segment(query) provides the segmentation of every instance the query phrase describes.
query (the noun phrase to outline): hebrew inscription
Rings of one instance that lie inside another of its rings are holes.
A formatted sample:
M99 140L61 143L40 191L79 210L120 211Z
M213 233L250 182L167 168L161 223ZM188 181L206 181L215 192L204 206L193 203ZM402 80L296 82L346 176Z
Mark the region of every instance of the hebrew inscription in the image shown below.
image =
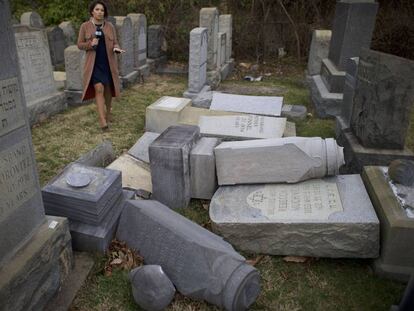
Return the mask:
M3 136L11 131L20 127L24 125L25 123L20 91L17 77L12 78L4 80L0 80L0 137Z

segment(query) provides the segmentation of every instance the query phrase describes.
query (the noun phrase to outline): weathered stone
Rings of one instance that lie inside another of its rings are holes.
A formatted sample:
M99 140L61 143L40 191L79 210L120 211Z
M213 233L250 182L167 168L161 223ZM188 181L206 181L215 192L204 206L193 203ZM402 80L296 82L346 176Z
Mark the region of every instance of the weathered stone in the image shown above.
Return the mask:
M147 51L147 23L146 16L143 14L129 13L131 14L126 15L131 18L133 28L134 58L134 65L136 69L140 68L142 66L146 65Z
M161 25L151 25L148 29L148 57L153 59L157 59L165 54L165 50L164 52L163 47L165 44L165 27Z
M379 253L379 223L365 188L359 175L342 175L321 180L311 180L293 185L280 185L276 184L232 186L220 187L212 199L209 210L214 230L239 249L255 253L264 253L268 254L340 258L377 258Z
M188 206L191 196L190 169L190 162L189 157L192 146L196 143L199 138L199 130L198 126L184 125L178 126L171 126L160 135L149 147L149 153L153 191L153 198L174 209L179 208L184 208Z
M394 149L403 149L404 147L410 121L411 111L414 100L414 62L406 59L376 51L364 49L362 49L358 68L357 81L357 85L354 97L354 105L351 120L351 128L363 146L375 148Z
M68 21L64 21L59 24L59 28L61 28L64 34L65 39L66 47L76 44L77 38L72 22Z
M218 48L217 43L217 39L219 28L219 13L216 7L212 8L203 8L200 10L199 23L199 27L207 28L208 40L207 66L207 70L216 70L217 66L217 52Z
M407 186L412 186L414 182L414 161L402 160L395 160L390 163L390 165L388 171L389 176L394 182Z
M155 139L159 137L160 133L149 132L145 132L138 140L134 145L134 146L129 149L128 154L144 162L149 163L149 154L148 149L150 145Z
M112 144L109 140L105 140L100 144L95 147L95 148L80 156L75 162L81 164L88 166L103 167L107 166L110 163L115 159L115 153Z
M207 85L206 84L203 88L195 97L190 94L190 96L186 91L183 95L183 96L188 98L192 98L192 105L193 107L204 108L209 109L211 104L213 91L212 93L211 88L211 87Z
M246 141L226 142L222 143L215 148L216 164L218 181L218 185L250 184L263 183L278 183L282 182L293 183L313 178L320 178L339 174L339 167L344 164L343 148L338 146L334 139L323 139L316 137L312 138L296 137L289 138L269 139L265 139Z
M221 69L225 64L226 62L226 42L227 38L226 37L226 33L220 32L218 32L217 37L218 42L217 43L217 67ZM222 79L223 81L223 76Z
M83 91L82 79L83 81L83 71L85 60L85 51L80 50L75 44L66 48L64 52L65 63L66 79L66 90L75 91Z
M325 118L337 116L341 113L343 97L343 93L333 93L329 92L320 75L315 75L310 77L309 82L310 91L311 95L311 100L315 107L317 115L321 118Z
M60 27L56 26L51 26L46 29L47 34L50 53L52 64L54 66L60 66L64 64L65 63L64 52L65 48L67 47L66 44L65 36L63 31Z
M160 265L181 294L197 300L204 300L230 311L245 310L254 302L260 291L260 277L257 270L246 263L245 258L236 253L231 245L218 236L185 218L157 201L143 200L128 201L122 214L117 233L117 238L126 242L128 246L137 251L143 256L146 263Z
M245 140L252 139L275 138L279 138L283 136L286 124L286 118L277 118L254 115L242 115L236 116L201 116L199 121L200 131L201 135L207 137L216 137L223 138L223 140Z
M332 32L329 30L314 30L312 34L312 39L309 54L307 70L307 75L319 75L321 71L322 60L328 57L331 37Z
M231 61L232 51L232 15L230 14L226 14L224 15L220 15L219 18L219 32L225 33L226 35L226 47L225 60L227 63Z
M189 63L188 90L187 92L197 94L202 91L203 88L206 84L207 60L207 28L194 28L190 33L190 40ZM190 96L185 96L188 97L192 98ZM196 95L191 96L193 97Z
M44 28L44 24L42 19L38 13L36 12L26 12L22 14L20 18L20 24L28 26L34 28Z
M300 105L283 105L281 111L281 116L291 120L304 120L307 116L307 110L306 106Z
M330 59L327 58L322 60L321 71L321 77L323 81L329 92L334 93L342 93L343 91L345 79L345 74L346 74L344 70L338 70L338 69L335 65Z
M161 266L157 265L145 265L134 269L130 272L129 277L132 287L132 291L135 302L142 308L145 310L158 311L164 310L171 302L175 294L175 288L171 281L164 272Z
M270 116L280 116L283 103L283 97L267 96L253 96L230 94L223 93L217 92L213 92L212 100L210 107L211 110L217 110L226 111L247 113L252 114Z
M373 263L377 274L395 279L402 280L408 280L410 276L414 274L414 250L412 246L414 243L414 218L409 218L406 212L401 206L385 178L383 170L379 167L372 166L364 167L362 177L375 209L380 220L381 229L381 251L380 258Z
M207 199L210 200L217 188L216 165L214 149L220 142L220 140L216 138L210 138L202 137L195 145L192 149L190 155L190 168L191 190L191 198Z

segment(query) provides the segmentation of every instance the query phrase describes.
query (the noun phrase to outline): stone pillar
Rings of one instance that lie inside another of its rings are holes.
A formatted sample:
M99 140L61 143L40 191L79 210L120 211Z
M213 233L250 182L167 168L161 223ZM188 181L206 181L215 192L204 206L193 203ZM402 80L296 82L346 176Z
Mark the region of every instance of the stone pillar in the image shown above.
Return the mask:
M80 51L76 45L72 45L65 49L65 59L66 79L66 83L65 90L66 100L69 105L74 106L82 104L83 82L83 71L85 60L85 51L81 50Z
M19 71L18 60L13 30L9 23L10 19L9 2L2 0L0 5L0 69L0 218L0 293L1 308L5 310L41 310L56 291L71 264L71 248L67 220L63 218L54 218L45 216L33 149L26 109L26 103ZM65 261L66 269L61 261Z

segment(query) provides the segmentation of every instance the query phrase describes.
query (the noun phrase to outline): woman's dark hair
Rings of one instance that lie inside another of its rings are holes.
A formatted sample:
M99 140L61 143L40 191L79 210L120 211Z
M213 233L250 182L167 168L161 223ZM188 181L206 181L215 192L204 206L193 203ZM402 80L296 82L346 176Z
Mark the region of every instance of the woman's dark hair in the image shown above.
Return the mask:
M101 4L104 8L104 17L107 18L108 16L108 10L106 5L103 1L95 0L96 1L92 1L89 6L89 12L91 16L93 11L96 6L96 5Z

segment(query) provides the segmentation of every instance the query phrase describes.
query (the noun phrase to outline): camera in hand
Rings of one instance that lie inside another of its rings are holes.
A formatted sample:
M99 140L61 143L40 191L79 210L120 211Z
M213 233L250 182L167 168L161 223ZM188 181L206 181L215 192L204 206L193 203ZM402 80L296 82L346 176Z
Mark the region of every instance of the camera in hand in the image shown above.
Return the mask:
M95 39L96 37L99 41L100 38L102 38L103 34L100 26L97 26L96 28L95 35ZM92 47L96 50L97 46L96 44L95 46Z

